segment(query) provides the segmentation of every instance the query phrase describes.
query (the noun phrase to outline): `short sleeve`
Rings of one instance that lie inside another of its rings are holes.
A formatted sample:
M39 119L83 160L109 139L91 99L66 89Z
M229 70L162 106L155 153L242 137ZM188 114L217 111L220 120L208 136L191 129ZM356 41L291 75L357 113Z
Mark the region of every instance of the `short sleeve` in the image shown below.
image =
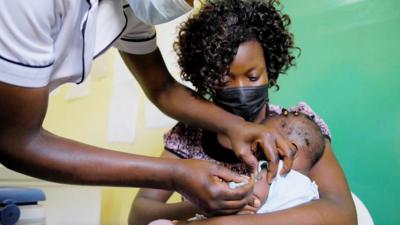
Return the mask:
M147 24L157 25L163 23L168 22L179 17L192 10L192 7L184 0L143 0L139 1L135 0L128 0L129 3L132 9L135 14L139 19Z
M203 133L201 128L192 127L183 123L179 122L168 132L164 136L164 146L166 150L176 155L181 158L186 159L190 159L195 158L199 155L203 155L204 153L201 146L202 137Z
M124 13L128 22L124 31L117 41L114 43L114 47L122 51L127 53L140 55L147 54L153 52L157 48L156 37L156 31L154 25L149 25L144 23L135 16L129 5L124 5Z
M306 116L310 118L320 127L321 131L322 134L328 138L331 139L331 134L330 130L328 126L322 118L313 111L313 110L307 103L303 102L299 102L297 105L292 107L288 109L289 112L293 112L297 111L297 112L305 114ZM275 105L269 105L269 111L273 113L280 114L282 113L283 108L279 106Z
M187 125L180 122L171 129L171 130L164 135L164 142L165 150L170 152L183 159L193 159L204 160L212 162L225 167L231 170L240 174L244 174L249 175L248 173L247 166L243 163L238 163L224 162L218 161L207 154L204 150L202 145L204 136L204 130L200 128ZM208 150L219 151L218 147L212 147Z
M24 0L15 0L11 1L0 1L0 28L1 32L0 39L0 81L18 86L31 87L41 87L48 84L52 70L52 66L54 61L54 42L52 36L52 27L55 22L55 11L54 2L49 0L26 1Z

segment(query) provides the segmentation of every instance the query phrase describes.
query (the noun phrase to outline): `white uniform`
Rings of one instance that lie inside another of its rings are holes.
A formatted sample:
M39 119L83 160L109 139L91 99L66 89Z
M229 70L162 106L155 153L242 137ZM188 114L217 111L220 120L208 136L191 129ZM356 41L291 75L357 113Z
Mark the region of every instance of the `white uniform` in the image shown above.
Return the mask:
M154 26L144 23L135 16L134 11L138 12L139 16L146 19L146 15L154 16L159 11L154 11L156 7L147 7L158 4L151 0L130 0L130 2L141 1L145 4L131 4L136 9L132 10L127 1L119 0L91 0L0 0L0 81L18 86L29 87L42 87L48 85L52 89L66 82L80 83L85 79L91 67L92 60L113 45L122 51L134 54L148 54L156 49L156 36ZM169 7L163 2L163 6L175 15L175 17L183 14L192 8L183 0L168 0Z

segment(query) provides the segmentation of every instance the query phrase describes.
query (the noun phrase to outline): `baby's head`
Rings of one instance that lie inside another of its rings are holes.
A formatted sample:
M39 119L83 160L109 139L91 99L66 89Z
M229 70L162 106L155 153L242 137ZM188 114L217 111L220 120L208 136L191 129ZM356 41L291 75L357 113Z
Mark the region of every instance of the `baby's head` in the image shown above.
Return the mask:
M267 125L271 127L272 126L297 147L297 151L294 160L293 169L303 173L305 175L307 175L309 171L318 161L321 157L324 151L325 145L325 139L323 135L319 126L310 118L304 114L300 113L288 113L285 115L272 115L262 122Z
M293 36L288 30L290 19L278 9L280 3L276 0L205 0L202 9L182 24L177 41L174 46L178 56L178 63L181 69L181 74L183 79L192 83L198 95L210 99L214 99L216 89L229 87L266 85L275 86L280 73L284 73L288 68L294 64L294 57L292 51L294 49ZM243 54L239 57L239 47L246 45L245 51L254 53L249 55ZM248 42L256 42L251 44Z

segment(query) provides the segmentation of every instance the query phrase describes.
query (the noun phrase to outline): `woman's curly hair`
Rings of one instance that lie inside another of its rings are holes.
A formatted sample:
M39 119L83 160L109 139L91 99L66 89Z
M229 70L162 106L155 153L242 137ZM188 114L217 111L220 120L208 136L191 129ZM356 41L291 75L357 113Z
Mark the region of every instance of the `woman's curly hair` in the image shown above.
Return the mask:
M257 40L262 46L269 76L270 86L274 86L278 87L276 82L280 73L286 72L289 67L294 65L293 49L297 49L294 46L293 35L288 31L288 27L291 23L288 15L282 13L279 7L279 1L275 0L205 0L202 7L199 12L194 15L182 24L178 36L178 40L173 44L178 56L178 63L181 69L181 75L183 79L192 83L196 89L198 95L204 97L213 98L214 94L213 87L223 85L225 76L229 76L229 66L233 60L241 43L251 40Z

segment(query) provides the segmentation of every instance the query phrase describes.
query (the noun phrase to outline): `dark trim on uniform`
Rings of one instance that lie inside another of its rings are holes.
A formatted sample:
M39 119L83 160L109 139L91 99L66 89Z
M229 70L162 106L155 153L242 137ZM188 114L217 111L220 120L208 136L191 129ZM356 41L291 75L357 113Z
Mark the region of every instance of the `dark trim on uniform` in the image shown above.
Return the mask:
M76 84L80 84L84 81L85 75L85 34L87 22L88 18L87 17L83 24L81 33L82 33L82 66L82 73L81 80ZM91 10L92 6L90 0L86 0L89 5L88 13Z
M82 73L81 80L76 84L80 84L84 81L85 75L85 33L87 21L86 19L84 23L83 22L82 37L83 41L82 50Z
M130 5L129 4L125 4L124 6L123 4L123 9L130 7Z
M156 38L156 32L155 34L147 38L136 39L122 38L121 39L121 40L129 42L144 42L149 41L155 38Z
M35 68L45 68L53 65L54 63L54 61L49 64L45 65L30 65L14 61L1 56L0 54L0 59L1 59L10 63L26 67Z
M125 30L127 26L128 22L128 19L126 13L123 11L125 19L125 24L121 31L108 45L93 57L93 59L95 59L99 56L103 54L106 50L110 48L115 41L120 37Z

